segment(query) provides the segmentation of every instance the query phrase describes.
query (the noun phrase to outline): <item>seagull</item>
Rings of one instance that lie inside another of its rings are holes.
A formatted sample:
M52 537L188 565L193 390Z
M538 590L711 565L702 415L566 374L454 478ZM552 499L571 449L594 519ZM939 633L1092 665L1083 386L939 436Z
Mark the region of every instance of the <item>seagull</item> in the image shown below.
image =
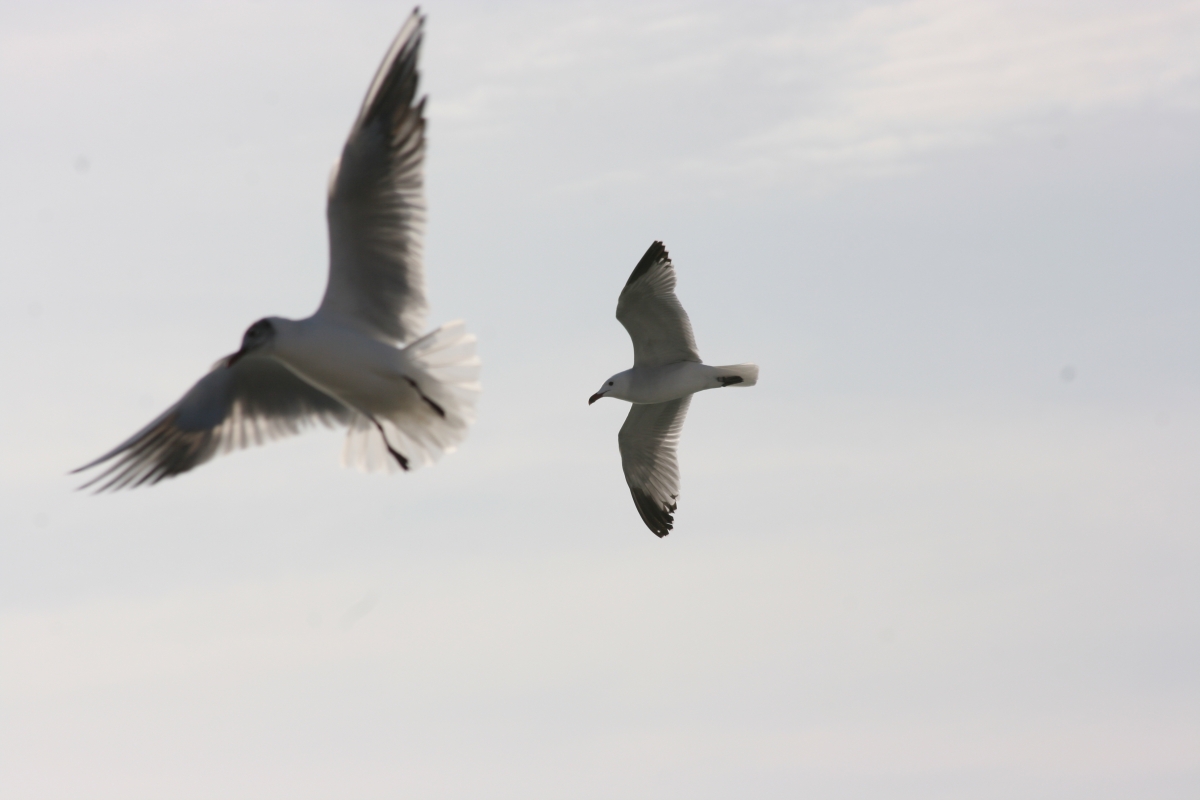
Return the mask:
M589 400L589 405L606 396L628 401L633 405L618 435L623 470L636 507L647 527L661 539L671 533L679 490L679 474L676 451L691 396L706 389L755 386L760 368L752 363L713 367L701 363L689 318L675 294L676 274L668 253L661 241L655 241L636 265L619 297L616 316L633 340L634 368L612 375Z
M296 320L271 316L256 321L245 332L239 350L219 360L181 399L125 442L74 473L105 464L105 469L82 486L102 491L153 484L188 471L222 453L290 435L317 424L348 428L342 463L369 471L406 471L429 463L461 442L474 418L474 406L480 391L474 338L459 320L422 335L427 309L423 277L425 98L416 100L424 19L415 9L389 48L371 84L329 180L327 207L331 263L324 297L314 315Z

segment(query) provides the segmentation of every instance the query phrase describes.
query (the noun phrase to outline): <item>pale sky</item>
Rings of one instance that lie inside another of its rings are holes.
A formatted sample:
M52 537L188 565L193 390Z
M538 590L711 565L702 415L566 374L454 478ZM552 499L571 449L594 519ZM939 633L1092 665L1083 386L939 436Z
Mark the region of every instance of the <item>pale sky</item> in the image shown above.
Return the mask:
M430 95L427 268L432 325L462 317L480 339L484 389L478 421L462 449L414 475L367 476L339 468L340 433L323 431L224 457L152 488L96 498L65 473L111 448L176 399L261 316L310 314L325 284L324 181L378 61L411 8L388 2L79 3L0 4L0 367L0 797L36 800L451 798L1184 799L1200 791L1200 2L429 3L422 86ZM680 446L682 489L674 533L661 542L643 527L624 484L616 442L625 404L586 402L601 380L631 364L629 339L612 314L625 277L654 238L667 243L705 361L762 365L758 387L695 397Z

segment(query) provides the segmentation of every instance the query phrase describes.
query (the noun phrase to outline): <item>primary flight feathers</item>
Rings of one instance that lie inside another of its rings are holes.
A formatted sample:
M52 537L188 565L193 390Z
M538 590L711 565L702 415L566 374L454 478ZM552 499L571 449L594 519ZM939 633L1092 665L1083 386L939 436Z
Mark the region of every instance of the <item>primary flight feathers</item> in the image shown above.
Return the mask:
M424 289L422 241L425 225L424 175L425 137L424 98L414 104L419 78L417 66L423 32L423 18L414 11L390 47L370 87L331 177L327 207L331 266L326 290L318 313L398 344L408 342L423 331L427 306Z
M657 241L652 244L633 271L619 297L616 316L629 333L634 346L634 367L655 366L681 361L700 362L690 321L675 293L676 278L673 265L663 244Z

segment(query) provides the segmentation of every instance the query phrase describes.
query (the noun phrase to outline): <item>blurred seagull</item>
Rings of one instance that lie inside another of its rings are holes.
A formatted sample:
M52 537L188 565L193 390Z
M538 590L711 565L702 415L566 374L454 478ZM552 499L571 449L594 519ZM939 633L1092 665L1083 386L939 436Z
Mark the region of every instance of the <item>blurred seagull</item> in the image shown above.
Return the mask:
M222 359L174 405L127 441L76 472L110 462L104 470L81 487L97 486L97 492L150 484L192 469L220 453L296 433L315 423L348 427L342 462L368 470L409 470L454 449L465 436L479 392L475 338L457 321L419 337L427 310L423 274L425 99L416 100L424 19L415 9L390 47L370 86L329 182L327 209L330 243L330 270L324 298L314 315L300 321L268 316L248 327L238 351Z
M688 316L674 293L676 278L672 263L662 242L655 241L637 264L619 297L616 316L629 333L634 347L634 368L612 375L589 400L589 405L606 396L631 402L633 406L618 435L624 473L636 506L647 527L660 538L671 532L679 491L679 475L676 450L691 396L701 390L733 386L748 387L757 384L759 367L753 363L717 367L701 364Z

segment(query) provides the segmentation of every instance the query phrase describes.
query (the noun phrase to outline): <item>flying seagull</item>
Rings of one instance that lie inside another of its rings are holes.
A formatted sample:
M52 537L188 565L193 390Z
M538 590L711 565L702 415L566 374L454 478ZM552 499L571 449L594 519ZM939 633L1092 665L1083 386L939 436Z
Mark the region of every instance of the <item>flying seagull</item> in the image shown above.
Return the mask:
M618 437L624 473L636 506L647 527L660 538L671 532L679 491L679 475L676 450L691 396L702 390L732 386L747 387L757 384L758 365L746 364L714 367L701 363L688 317L675 294L676 276L670 257L662 242L653 243L632 272L618 300L616 316L631 336L634 350L634 368L612 375L589 400L589 405L604 397L613 397L633 404Z
M323 300L314 314L302 320L266 316L247 328L238 351L221 359L182 398L131 438L76 472L104 464L105 469L79 488L94 486L101 491L152 484L187 471L222 453L296 433L313 424L348 427L342 462L368 470L410 470L452 450L465 437L479 392L475 339L459 320L422 335L427 309L423 276L425 99L417 99L418 61L425 19L415 10L391 45L371 84L329 181L327 207L330 247L329 277Z

